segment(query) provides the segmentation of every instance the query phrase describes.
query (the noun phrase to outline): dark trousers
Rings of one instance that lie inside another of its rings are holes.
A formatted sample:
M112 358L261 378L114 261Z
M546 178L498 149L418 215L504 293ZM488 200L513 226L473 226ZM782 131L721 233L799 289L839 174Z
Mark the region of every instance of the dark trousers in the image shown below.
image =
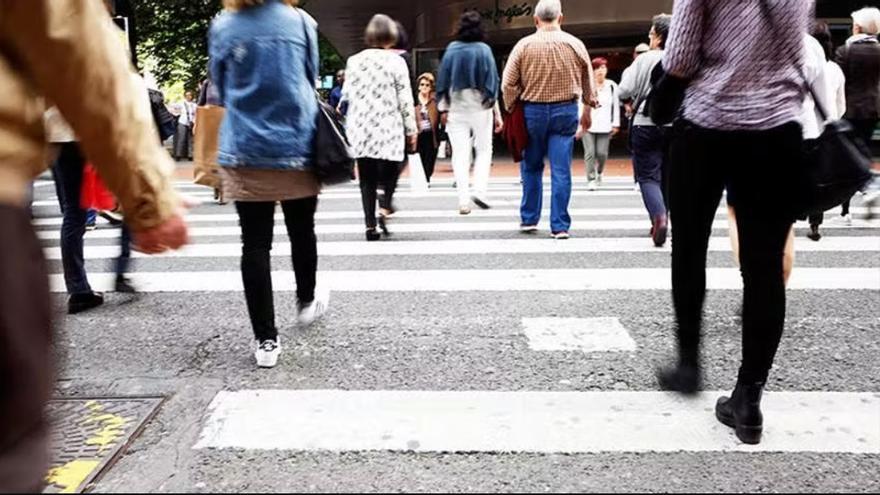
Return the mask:
M41 492L48 466L48 425L43 412L52 388L53 366L50 351L52 326L48 279L39 242L34 234L28 212L24 208L0 205L0 230L5 234L0 237L0 493Z
M62 205L63 217L61 232L61 244L62 260L66 287L69 294L86 294L92 291L86 276L83 251L84 245L83 239L88 212L80 206L80 203L84 164L84 158L77 143L63 143L61 147L59 154L54 165L56 179L60 182L61 193L59 199Z
M726 184L734 194L739 237L741 270L744 286L741 378L750 382L765 382L773 361L783 332L786 300L783 276L783 252L789 230L794 220L794 212L790 211L789 185L797 165L802 144L801 129L798 124L788 124L768 131L730 132L703 129L683 121L677 128L670 154L671 168L671 209L673 230L672 279L680 357L684 364L698 364L702 313L706 287L706 256L713 221Z
M174 136L173 144L175 159L179 160L184 158L192 160L192 147L193 143L192 138L193 137L192 126L177 123L177 131Z
M667 134L665 128L654 126L634 126L631 130L631 140L635 178L639 185L644 204L652 220L667 214L667 210L665 189L664 164L666 160L667 142Z
M866 145L870 146L873 135L878 122L876 119L849 119L850 124L854 127L857 136L861 138ZM848 215L850 212L850 207L851 199L849 199L842 204L842 215Z
M275 202L236 202L242 234L242 248L241 269L246 301L255 337L259 341L276 339L278 334L276 329L271 272L271 260L270 253L273 243ZM317 265L317 241L314 229L314 217L318 201L316 196L302 199L282 201L281 204L292 252L293 268L295 273L297 298L300 303L308 303L314 300Z
M420 132L418 139L418 152L420 156L425 174L428 182L429 182L434 172L438 152L438 148L435 144L434 133L430 131L425 132Z
M400 162L368 158L360 158L357 162L359 179L365 220L366 229L375 229L377 225L376 213L377 189L381 183L384 193L379 199L379 207L393 212L393 196L396 189L401 168Z

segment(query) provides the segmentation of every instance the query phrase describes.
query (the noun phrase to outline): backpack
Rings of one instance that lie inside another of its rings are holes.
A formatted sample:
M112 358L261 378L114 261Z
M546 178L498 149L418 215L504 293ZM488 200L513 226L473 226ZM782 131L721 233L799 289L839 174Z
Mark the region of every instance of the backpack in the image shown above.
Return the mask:
M177 119L167 108L164 103L164 98L161 92L153 89L148 89L150 103L154 121L158 131L160 139L163 142L175 134Z

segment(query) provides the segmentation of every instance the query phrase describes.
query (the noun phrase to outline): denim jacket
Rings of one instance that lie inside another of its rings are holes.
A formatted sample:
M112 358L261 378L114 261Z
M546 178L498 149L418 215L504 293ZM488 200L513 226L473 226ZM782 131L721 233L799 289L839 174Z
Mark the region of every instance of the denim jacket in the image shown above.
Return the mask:
M220 134L218 161L221 166L272 169L306 170L310 168L318 108L314 84L317 76L318 58L317 26L315 21L302 10L292 8L276 0L268 0L265 4L235 12L225 12L213 21L209 38L210 73L226 111Z

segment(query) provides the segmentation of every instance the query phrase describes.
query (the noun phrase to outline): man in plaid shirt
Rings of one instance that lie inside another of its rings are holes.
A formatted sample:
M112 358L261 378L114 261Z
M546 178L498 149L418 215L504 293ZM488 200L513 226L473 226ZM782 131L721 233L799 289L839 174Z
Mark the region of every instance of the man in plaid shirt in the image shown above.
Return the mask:
M523 102L529 141L521 167L523 194L521 209L521 231L535 232L540 219L542 206L542 180L545 157L549 157L551 169L551 233L555 239L568 239L571 221L568 209L571 193L571 168L574 142L579 125L578 99L582 99L585 104L595 106L591 59L582 41L561 30L563 18L560 0L541 0L535 8L536 33L520 40L511 53L503 78L504 105L510 110L517 101ZM586 111L580 119L581 129L589 129L591 122L590 112Z

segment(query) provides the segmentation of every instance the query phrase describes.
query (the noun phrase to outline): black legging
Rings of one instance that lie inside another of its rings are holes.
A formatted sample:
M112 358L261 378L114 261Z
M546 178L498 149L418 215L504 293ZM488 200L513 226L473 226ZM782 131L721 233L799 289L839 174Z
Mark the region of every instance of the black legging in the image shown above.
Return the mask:
M725 185L735 192L742 278L744 283L743 307L742 364L739 376L748 383L765 382L773 362L783 331L786 300L783 276L783 252L788 233L794 220L794 212L788 211L792 202L788 192L802 146L801 127L794 123L763 131L721 131L704 129L685 123L677 129L670 152L671 178L671 216L673 228L672 261L673 295L681 360L685 364L698 364L702 313L706 287L706 264L708 244L715 216Z
M376 212L377 190L380 183L385 193L379 199L380 207L393 212L393 197L397 184L401 168L401 162L369 158L361 158L357 160L358 170L363 207L365 218L365 225L367 229L375 229L377 225Z
M242 249L241 268L247 306L255 336L259 341L276 339L278 334L275 322L270 253L274 235L274 222L275 202L235 202L242 232ZM298 302L308 303L314 300L317 265L317 242L314 230L314 217L318 201L316 197L282 201L281 203L291 247Z
M429 183L434 172L438 152L438 148L435 143L434 132L430 131L424 131L419 134L418 141L418 152L420 156L425 174Z

